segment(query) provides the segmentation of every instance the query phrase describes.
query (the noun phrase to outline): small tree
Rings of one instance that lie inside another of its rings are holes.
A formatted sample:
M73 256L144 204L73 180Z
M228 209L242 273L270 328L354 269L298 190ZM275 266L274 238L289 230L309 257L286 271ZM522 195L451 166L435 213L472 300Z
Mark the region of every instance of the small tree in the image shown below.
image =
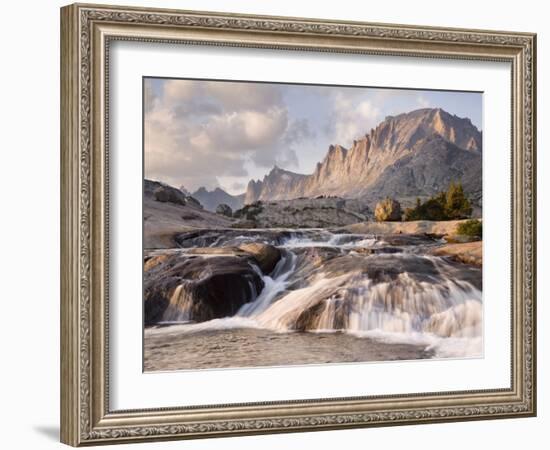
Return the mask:
M461 183L456 183L452 182L447 191L445 201L445 208L446 214L449 219L461 219L469 217L473 211L470 203L464 193L463 188Z
M421 203L418 197L415 208L408 208L405 212L405 221L424 220L446 220L445 203L445 193L441 193L430 198L425 203Z
M471 215L472 209L471 205L464 193L461 183L456 183L452 182L447 190L431 197L423 203L417 198L415 207L406 209L404 218L406 221L421 220L448 220L468 218Z

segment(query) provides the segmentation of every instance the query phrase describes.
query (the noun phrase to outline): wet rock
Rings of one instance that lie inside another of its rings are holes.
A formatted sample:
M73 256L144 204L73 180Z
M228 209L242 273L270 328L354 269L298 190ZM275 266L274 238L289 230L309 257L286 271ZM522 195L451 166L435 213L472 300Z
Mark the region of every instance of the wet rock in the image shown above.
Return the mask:
M434 314L430 318L424 326L424 330L443 337L473 337L481 335L482 315L482 302L475 300L466 300L465 302L451 307L447 310Z
M372 251L371 255L372 254L393 254L402 253L403 249L402 248L392 247L379 247L381 248L377 248L371 249Z
M343 299L331 297L323 300L309 307L299 314L294 325L294 329L298 331L310 331L322 329L340 330L344 330L348 328L349 320L349 316L351 311L350 302Z
M176 321L189 320L200 322L234 315L242 305L255 299L264 286L261 276L252 268L250 256L214 256L202 257L177 253L166 255L163 261L156 260L156 265L150 264L149 270L145 271L144 288L144 304L145 324L149 325L162 321Z
M268 244L255 242L253 243L245 243L238 246L212 247L202 247L192 248L187 251L186 254L203 255L223 255L245 257L251 257L264 274L268 274L272 272L279 261L281 257L281 251L277 248Z
M433 250L433 254L437 256L445 256L457 261L467 264L482 267L482 254L483 246L482 241L475 241L477 242L461 243L455 243L444 245Z
M341 249L336 248L327 246L327 247L322 246L320 247L312 247L298 248L293 250L298 256L298 260L296 270L296 278L305 280L316 273L316 271L322 268L326 262L334 258L337 258L342 255Z
M323 265L323 271L327 276L334 277L351 273L357 273L361 274L376 284L384 282L391 282L397 279L399 275L406 272L410 278L420 282L426 281L433 282L442 282L441 274L439 269L432 260L414 255L383 253L377 253L375 254L356 257L349 255L345 255L325 261Z
M206 230L195 230L182 233L178 234L175 239L180 248L204 247L208 247L218 241L222 235L220 231L204 229Z
M197 248L192 248L186 251L187 254L200 255L218 255L241 256L249 256L249 254L242 250L237 247L207 247L203 248L199 247Z
M244 230L222 229L198 229L178 234L175 238L176 241L181 248L202 247L216 246L221 247L233 246L237 247L242 244L255 242L266 243L272 245L280 245L297 233L289 230L254 230L248 229Z
M351 250L355 253L363 255L370 255L375 253L375 249L371 248L367 248L359 247L358 248ZM378 250L383 250L381 249L380 249Z
M144 271L148 271L161 264L168 258L168 255L160 255L156 256L146 257L144 263Z
M319 328L320 315L321 315L325 308L324 302L319 302L304 310L298 316L294 325L294 329L297 331L304 331L315 330Z
M240 249L250 254L257 261L258 265L264 274L268 274L272 272L281 257L281 251L277 248L270 245L259 243L247 243L239 246Z

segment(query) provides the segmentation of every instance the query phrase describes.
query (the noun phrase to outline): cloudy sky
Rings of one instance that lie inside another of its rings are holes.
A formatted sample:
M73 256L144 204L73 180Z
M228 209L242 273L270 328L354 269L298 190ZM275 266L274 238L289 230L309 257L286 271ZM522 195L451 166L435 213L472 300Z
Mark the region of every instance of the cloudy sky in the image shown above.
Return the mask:
M482 95L478 93L370 88L344 87L237 82L144 78L144 131L145 177L165 182L177 187L184 186L191 192L204 185L208 189L220 187L233 194L243 193L250 178L261 179L274 165L300 173L311 173L325 155L329 145L338 143L348 148L354 139L365 135L388 115L394 115L426 107L439 107L460 117L469 117L481 131L482 125Z

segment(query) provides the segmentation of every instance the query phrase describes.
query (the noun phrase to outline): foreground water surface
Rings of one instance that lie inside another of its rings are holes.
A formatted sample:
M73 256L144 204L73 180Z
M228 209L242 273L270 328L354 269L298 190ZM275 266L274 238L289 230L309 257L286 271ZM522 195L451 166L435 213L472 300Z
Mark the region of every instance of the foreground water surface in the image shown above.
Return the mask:
M201 230L200 232L184 233L177 238L180 248L146 252L146 259L161 255L203 266L192 273L195 279L170 280L169 304L156 322L147 324L144 333L144 367L146 371L189 369L289 365L459 357L478 357L482 355L482 302L481 269L429 254L433 248L442 245L443 241L429 236L405 235L379 236L331 232L324 230ZM196 249L234 248L246 243L260 243L275 246L282 255L272 271L267 275L249 261L257 281L244 272L244 292L250 301L244 302L230 315L209 320L197 320L196 282L213 275L207 258L214 264L235 264L230 257L206 250L196 253ZM162 267L145 274L146 287L154 276L164 282Z

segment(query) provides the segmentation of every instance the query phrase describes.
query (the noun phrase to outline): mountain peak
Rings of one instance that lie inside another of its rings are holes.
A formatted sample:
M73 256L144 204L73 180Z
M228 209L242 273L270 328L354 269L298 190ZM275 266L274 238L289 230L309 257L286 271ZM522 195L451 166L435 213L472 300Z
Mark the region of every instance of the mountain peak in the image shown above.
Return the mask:
M346 156L347 150L346 148L338 144L333 145L332 143L329 147L327 156L332 155L340 155L344 157Z
M279 166L275 164L268 174L263 179L277 177L285 175L296 176L301 175L294 172L289 171L285 169L280 168Z
M378 184L386 169L406 164L411 155L418 154L416 161L422 161L422 155L428 147L432 153L440 149L442 153L453 156L448 160L470 161L467 156L459 155L460 151L466 151L476 155L471 161L478 161L482 147L482 135L469 119L450 114L442 108L423 108L396 115L389 115L362 138L353 141L353 145L348 149L338 144L330 144L324 157L316 166L312 175L303 175L287 171L275 165L262 181L249 182L244 203L251 203L257 200L276 200L323 195L358 196L367 194L371 186ZM429 183L429 176L422 174L418 180L408 180L409 185L415 185L415 192L423 191L423 187L415 184ZM475 172L464 166L460 170L470 174ZM449 171L450 167L445 166L442 171Z
M406 148L411 148L421 139L434 133L439 134L448 141L466 150L480 151L482 144L480 131L474 126L469 118L461 118L448 112L441 108L423 108L393 116L389 116L374 129L370 132L374 146L390 151L400 151Z
M198 194L207 194L220 193L227 194L227 192L223 189L221 187L217 186L211 190L210 190L204 186L200 186L194 193L193 191L193 195Z
M225 190L218 186L209 191L206 187L202 186L191 195L202 203L201 204L209 211L215 211L217 206L223 203L229 205L233 210L242 207L244 195L232 195L226 192Z

